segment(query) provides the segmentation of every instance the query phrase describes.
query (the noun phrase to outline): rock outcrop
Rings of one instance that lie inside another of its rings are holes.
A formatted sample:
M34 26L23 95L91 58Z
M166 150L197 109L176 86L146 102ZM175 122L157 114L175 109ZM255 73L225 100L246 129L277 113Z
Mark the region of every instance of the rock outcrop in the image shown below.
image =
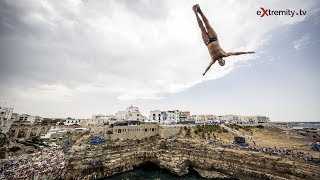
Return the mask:
M67 168L65 168L64 178L71 178L78 177L78 179L108 177L112 175L130 170L148 161L156 164L161 168L166 169L175 174L180 176L188 173L189 168L194 168L202 177L211 178L228 178L251 179L320 179L319 166L311 165L298 160L291 160L284 158L273 156L269 156L262 153L228 149L218 148L199 142L193 141L189 139L152 139L152 138L139 143L135 141L119 142L103 145L92 146L88 147L84 150L72 151L68 154L68 159Z

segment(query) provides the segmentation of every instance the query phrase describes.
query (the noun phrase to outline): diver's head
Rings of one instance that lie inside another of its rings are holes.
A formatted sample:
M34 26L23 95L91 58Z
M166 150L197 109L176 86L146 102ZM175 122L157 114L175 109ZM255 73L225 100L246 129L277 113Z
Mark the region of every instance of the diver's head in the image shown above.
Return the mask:
M221 57L219 60L218 58L218 64L219 62L220 66L224 66L225 64L225 59L224 61Z

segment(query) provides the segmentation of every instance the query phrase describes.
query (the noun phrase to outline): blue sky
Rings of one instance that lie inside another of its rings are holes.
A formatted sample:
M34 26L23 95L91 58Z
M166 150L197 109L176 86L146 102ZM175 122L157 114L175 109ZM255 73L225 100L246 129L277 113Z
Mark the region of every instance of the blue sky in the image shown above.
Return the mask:
M267 115L274 121L319 121L320 112L319 81L319 48L320 44L319 23L320 6L317 0L297 1L246 1L240 2L231 0L223 1L143 1L91 1L69 0L62 4L54 1L41 1L31 0L27 4L19 0L1 2L0 15L0 60L0 102L15 107L15 112L32 114L47 117L70 117L87 118L94 114L112 114L131 105L139 106L144 115L148 117L150 109L168 110L172 109L189 110L193 114L212 114ZM256 51L256 54L227 58L225 67L221 67L215 64L205 77L200 76L211 60L208 51L202 42L199 29L190 6L198 2L218 34L221 46L227 51ZM262 7L277 10L290 9L295 10L299 9L307 10L307 15L298 17L272 16L261 18L255 14Z

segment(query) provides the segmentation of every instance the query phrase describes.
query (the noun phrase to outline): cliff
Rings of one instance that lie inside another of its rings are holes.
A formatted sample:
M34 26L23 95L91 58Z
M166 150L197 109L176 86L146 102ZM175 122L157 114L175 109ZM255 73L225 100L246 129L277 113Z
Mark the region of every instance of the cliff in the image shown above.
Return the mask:
M217 148L207 144L195 141L191 139L170 139L150 138L143 141L135 141L115 142L107 144L94 146L88 146L83 149L73 148L71 152L67 155L68 160L65 171L61 176L68 179L76 177L80 179L88 178L93 179L112 176L112 175L130 170L148 161L156 164L161 168L167 169L174 174L181 175L187 174L190 168L194 168L202 177L213 178L225 178L254 179L320 179L319 166L311 165L299 160L292 160L275 156L271 156L256 152Z

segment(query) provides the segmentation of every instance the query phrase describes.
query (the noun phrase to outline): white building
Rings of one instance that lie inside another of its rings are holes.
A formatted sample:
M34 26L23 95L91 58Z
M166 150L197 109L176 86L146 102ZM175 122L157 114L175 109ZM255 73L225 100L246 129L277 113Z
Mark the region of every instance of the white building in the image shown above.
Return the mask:
M126 120L127 119L127 115L126 111L119 111L115 113L115 116L117 120Z
M155 122L159 124L177 124L179 122L180 112L179 110L168 111L152 110L154 111L150 111L149 119L151 122Z
M216 116L211 114L206 114L208 115L193 115L191 116L191 120L195 121L196 124L207 124L205 123L212 124L218 122L220 122L220 120L218 120Z
M192 114L191 119L195 121L196 124L200 124L209 123L209 124L214 123L219 123L236 124L244 126L253 126L262 125L267 123L271 120L268 117L264 116L260 116L258 115L254 116L250 116L230 115L222 115L218 116L212 115L193 115Z
M92 116L92 120L96 121L96 124L100 124L103 125L107 123L107 124L111 124L116 121L116 117L113 115L104 115L100 114L98 115L94 115Z
M253 116L249 116L231 115L224 115L222 116L217 116L217 119L223 122L231 124L236 124L244 126L253 126L262 125L267 123L271 120L268 117L264 116L257 115Z
M34 116L26 114L20 114L22 115L17 115L17 119L19 120L15 121L22 124L30 125L41 122L42 120L43 119L39 116Z
M0 132L5 133L7 133L9 130L13 122L11 119L12 111L13 113L13 108L4 107L0 107Z
M155 111L150 111L150 113L149 120L156 121L158 123L160 123L161 119L161 111L159 110L153 110Z
M179 122L179 118L180 114L179 110L173 110L171 111L167 111L167 121L171 124L177 124Z
M257 123L262 125L265 124L269 123L270 122L270 118L265 116L256 115L255 117L254 115L254 119L256 119Z
M204 115L193 115L192 114L191 119L195 121L196 124L204 124L208 123L207 117Z
M216 116L216 120L219 120L221 122L231 124L236 124L237 122L238 116L234 115L224 115L220 116Z
M82 121L82 120L79 119L67 118L64 123L64 125L70 126L71 125L81 125Z
M117 118L113 115L105 115L100 114L96 115L94 115L93 114L92 119L98 120L96 121L103 123L111 121L116 119Z
M166 111L154 110L155 111L150 111L150 114L149 119L151 122L155 122L159 124L171 124L171 123L168 118L167 112Z
M256 124L252 118L251 116L236 116L236 124L241 125L252 125L252 126L256 125Z
M12 113L11 117L11 121L14 122L18 121L19 119L19 114L17 113Z
M116 119L119 120L132 120L145 121L146 118L141 114L138 107L131 106L125 109L127 110L124 111L118 111L115 115Z

